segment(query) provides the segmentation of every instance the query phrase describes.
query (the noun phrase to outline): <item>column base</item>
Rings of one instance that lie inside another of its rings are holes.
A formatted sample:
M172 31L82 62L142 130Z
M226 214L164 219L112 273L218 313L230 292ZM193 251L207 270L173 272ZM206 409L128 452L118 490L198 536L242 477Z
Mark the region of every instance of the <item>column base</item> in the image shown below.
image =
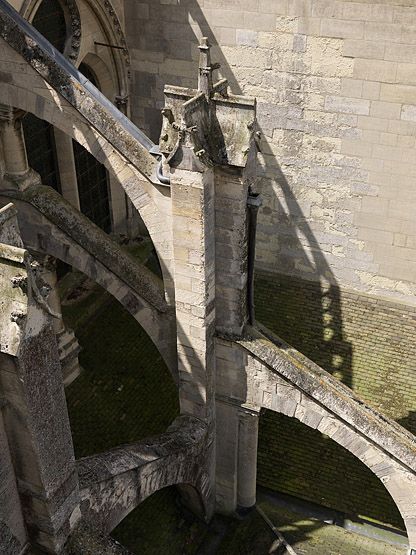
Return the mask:
M9 190L13 190L24 191L30 187L35 186L42 185L40 175L32 169L29 169L28 171L20 175L8 174L6 173L3 178L2 189Z
M245 518L255 510L256 505L254 504L253 506L247 507L237 506L236 512L236 516L237 518L242 520Z

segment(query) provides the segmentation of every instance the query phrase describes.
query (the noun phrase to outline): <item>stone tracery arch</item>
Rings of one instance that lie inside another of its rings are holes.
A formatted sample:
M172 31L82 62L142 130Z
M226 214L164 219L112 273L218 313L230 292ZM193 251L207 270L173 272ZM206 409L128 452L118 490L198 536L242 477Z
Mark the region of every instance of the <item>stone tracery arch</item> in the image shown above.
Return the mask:
M67 25L67 39L65 47L64 54L72 63L76 63L80 49L81 39L81 20L78 6L75 0L59 0L64 12ZM25 1L20 11L23 16L30 21L32 21L39 7L43 0L25 0Z
M116 11L109 0L78 0L79 3L83 3L91 9L101 29L104 42L119 47L108 50L113 67L112 75L115 92L112 99L123 112L126 108L129 90L129 75L130 57L124 32L119 18ZM98 57L96 52L89 51L84 53L80 60L82 41L82 28L83 24L77 0L59 0L65 14L67 21L68 36L64 54L76 67L90 54L94 54ZM20 9L21 16L31 22L43 0L25 0Z
M113 49L113 55L119 79L119 88L121 96L128 94L128 68L130 65L130 58L127 46L126 38L116 11L109 0L85 0L94 12L102 27L104 34L108 37L109 43L117 46L121 46L123 50L117 49Z

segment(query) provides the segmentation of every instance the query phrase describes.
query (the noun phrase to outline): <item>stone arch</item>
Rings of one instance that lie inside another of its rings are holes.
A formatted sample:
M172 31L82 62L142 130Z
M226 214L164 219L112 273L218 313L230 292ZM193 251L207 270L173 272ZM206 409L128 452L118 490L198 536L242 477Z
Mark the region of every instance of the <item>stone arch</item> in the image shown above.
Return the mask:
M58 0L64 10L67 21L68 36L64 54L76 66L90 54L97 55L90 50L82 53L83 40L82 31L83 22L79 9L84 5L90 8L100 27L104 42L122 47L110 50L110 57L113 67L112 75L114 79L111 97L107 95L121 109L126 107L129 89L129 72L130 60L125 35L117 13L109 0ZM21 8L20 12L25 19L32 21L40 4L44 0L25 0Z
M209 485L209 462L206 451L207 443L207 428L203 422L193 417L182 415L175 420L165 433L135 444L124 445L104 453L83 458L77 462L77 466L80 484L81 508L84 518L108 534L142 502L156 492L170 486L178 486L186 491L187 497L191 504L196 501L203 512L200 516L207 519L212 516L213 504L212 492Z
M117 84L118 92L117 96L121 98L126 98L129 90L129 74L128 69L130 65L130 59L127 46L126 38L116 11L109 0L83 0L91 9L94 13L102 29L104 35L107 39L108 43L121 47L123 49L112 49L112 57L118 82Z
M253 340L247 350L251 351L247 358L248 382L247 396L249 403L258 409L265 408L296 419L305 425L326 435L361 461L382 483L389 493L402 516L411 547L416 547L416 523L413 515L416 504L416 473L406 460L414 458L409 449L403 450L408 441L407 432L365 406L363 401L359 401L348 388L314 365L288 346L278 354L277 345L271 343L267 345L263 336L261 341ZM379 442L375 440L378 425L385 431ZM314 370L319 373L319 378L312 373L312 364ZM289 373L293 376L293 381L287 377ZM395 451L402 453L402 457L396 455Z
M387 491L398 509L403 519L411 546L416 544L416 527L409 516L416 499L416 495L410 491L416 487L416 479L414 475L395 462L381 450L377 448L363 437L355 433L347 426L329 414L324 417L322 423L315 428L311 417L312 411L316 412L313 407L305 411L303 405L292 417L311 429L316 429L326 435L336 443L347 450L369 469L380 481ZM270 410L286 415L284 403L282 403L281 410L276 406Z
M11 193L6 197L9 201L11 196L18 211L18 216L22 236L25 247L33 251L52 256L79 270L101 286L117 300L136 320L154 343L168 367L176 383L177 381L177 364L175 322L173 313L164 300L162 285L156 276L151 275L147 268L141 268L139 264L129 260L109 238L86 218L60 197L58 193L47 187L38 187L37 204L43 207L45 214L32 202L19 200ZM92 245L82 239L91 237ZM118 268L122 258L125 262ZM142 286L143 295L138 289Z
M153 495L167 488L175 486L183 497L187 500L191 498L191 509L201 520L205 520L208 513L207 501L202 493L202 481L207 476L199 478L195 483L187 483L177 479L178 478L164 479L166 474L162 473L161 479L157 486L154 490L141 493L136 501L132 502L122 510L118 512L116 518L105 532L110 535L116 527L145 501Z
M91 70L96 77L101 91L107 98L111 98L114 93L114 85L110 70L105 62L101 57L94 53L90 52L83 57L79 64L86 64Z
M118 149L109 138L87 120L82 113L57 92L52 87L37 71L30 69L17 52L7 47L7 55L0 62L0 71L4 69L3 78L0 84L0 103L13 106L47 121L78 142L111 172L114 174L140 215L148 231L158 255L164 279L166 296L172 302L174 298L174 285L173 287L170 217L170 189L150 182L141 171L141 164L137 163L137 150L133 141L130 137L131 147ZM89 112L97 110L95 117L99 118L103 107L87 97L82 102ZM65 90L70 90L69 96L80 93L69 76ZM149 162L156 169L156 164L151 156L146 154L143 165L149 169ZM15 62L13 76L10 70L10 61Z

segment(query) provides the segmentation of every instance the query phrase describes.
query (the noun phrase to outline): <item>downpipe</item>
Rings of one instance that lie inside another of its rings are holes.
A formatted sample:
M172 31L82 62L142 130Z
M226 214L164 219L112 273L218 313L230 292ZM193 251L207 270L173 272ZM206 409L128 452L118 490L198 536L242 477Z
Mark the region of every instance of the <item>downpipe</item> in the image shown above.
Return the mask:
M254 274L255 258L256 234L258 210L262 204L262 199L259 193L253 193L250 187L247 200L248 214L248 275L247 294L248 316L249 325L254 325L255 321L254 288Z

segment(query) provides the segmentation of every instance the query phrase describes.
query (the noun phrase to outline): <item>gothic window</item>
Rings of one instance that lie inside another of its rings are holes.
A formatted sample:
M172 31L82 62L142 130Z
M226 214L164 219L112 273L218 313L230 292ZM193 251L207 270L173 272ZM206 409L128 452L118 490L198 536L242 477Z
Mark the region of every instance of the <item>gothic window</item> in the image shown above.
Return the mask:
M43 184L48 185L59 191L60 191L60 182L53 128L48 122L44 121L29 113L23 119L23 126L29 166L39 173ZM58 0L43 0L36 12L32 22L33 26L41 33L59 50L63 52L65 45L67 30L64 11Z
M109 182L108 173L105 167L100 163L83 147L80 144L73 141L73 145L78 187L78 191L81 211L92 221L107 233L111 231L111 222L109 200ZM81 63L79 67L80 72L86 77L99 89L99 84L92 70L86 64Z
M64 51L67 35L67 27L64 10L58 0L43 0L36 12L31 24L58 50L62 53Z
M27 113L23 119L23 127L29 166L39 173L43 184L50 186L59 192L61 191L60 175L59 172L53 128L49 123L36 117L32 113Z

